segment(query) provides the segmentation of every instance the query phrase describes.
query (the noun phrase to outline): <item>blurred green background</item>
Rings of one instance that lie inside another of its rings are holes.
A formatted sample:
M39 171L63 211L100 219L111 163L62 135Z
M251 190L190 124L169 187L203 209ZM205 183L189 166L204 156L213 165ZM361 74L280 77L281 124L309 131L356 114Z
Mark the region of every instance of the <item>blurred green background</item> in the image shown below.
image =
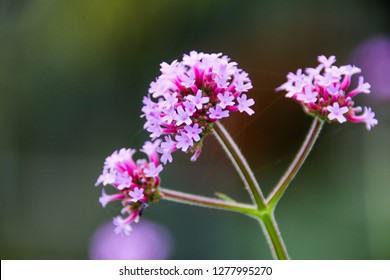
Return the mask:
M224 52L248 72L255 87L249 94L255 99L255 116L249 117L234 113L225 123L242 149L266 193L278 180L290 162L309 128L310 120L298 105L273 90L285 81L286 74L299 68L315 66L317 55L336 55L339 64L353 63L354 50L374 36L390 37L390 11L384 0L356 1L306 1L228 1L220 0L188 1L172 0L156 1L124 0L102 1L86 0L50 1L40 0L20 1L2 0L0 4L0 241L0 255L2 259L87 259L91 236L98 227L118 213L119 205L102 209L98 201L101 189L94 187L105 157L120 147L140 148L149 135L142 130L143 122L140 118L141 101L151 82L159 73L159 64L164 61L169 62L192 50L207 52ZM390 112L390 86L379 100L374 89L371 95L357 98L359 104L373 107L380 124L368 133L362 124L327 125L308 160L277 208L276 216L291 257L295 259L390 259ZM272 258L266 243L255 220L236 214L161 201L146 210L144 217L163 225L170 231L174 241L171 259L239 259ZM166 167L162 175L163 187L212 196L215 191L223 192L246 203L248 199L238 176L214 139L208 136L202 155L196 163L191 163L188 155L175 154L175 164Z

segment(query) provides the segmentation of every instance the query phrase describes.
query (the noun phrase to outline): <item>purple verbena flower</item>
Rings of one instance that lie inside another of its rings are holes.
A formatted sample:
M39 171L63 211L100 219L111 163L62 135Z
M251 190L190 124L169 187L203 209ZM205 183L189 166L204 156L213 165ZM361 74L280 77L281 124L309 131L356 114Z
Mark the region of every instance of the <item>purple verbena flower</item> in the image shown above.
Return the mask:
M307 113L328 121L336 121L340 123L348 122L364 122L368 131L379 122L375 119L375 114L370 108L366 107L363 113L361 107L355 107L353 99L356 95L361 93L370 94L370 84L364 81L363 75L359 77L357 88L350 89L351 79L353 75L362 72L359 68L351 65L347 65L339 67L333 65L336 61L335 56L326 57L322 55L318 57L319 65L315 68L307 68L304 75L301 69L297 70L296 74L290 72L287 76L287 82L276 89L278 91L283 90L287 92L285 97L293 99L301 105Z
M156 149L160 144L160 140L153 142L146 142L141 150L148 156L148 160L146 159L133 160L133 156L137 150L129 149L123 149L116 151L110 156L106 158L102 173L99 177L95 185L97 186L101 184L106 187L108 185L112 186L118 192L111 194L107 194L105 188L103 188L101 197L98 199L104 208L109 203L113 201L121 201L123 207L120 215L114 218L113 222L116 227L114 232L129 235L131 228L131 223L138 221L144 208L149 203L157 201L160 197L158 189L160 182L159 174L162 169Z
M245 112L251 116L254 112L250 107L255 103L253 99L247 99L246 92L253 87L247 73L237 67L237 63L233 62L226 56L219 53L206 54L193 51L184 56L182 61L174 61L170 64L164 62L160 66L161 75L150 85L149 94L145 96L143 102L142 115L146 120L144 127L150 134L152 139L165 137L165 142L161 141L156 151L162 154L161 161L165 164L172 161L171 153L179 149L185 152L195 153L191 160L196 160L200 153L203 139L211 130L214 122L229 116L229 112L234 111Z
M91 239L89 249L89 258L95 260L153 260L166 259L171 255L173 244L173 238L169 231L164 226L153 221L143 219L142 223L131 225L134 229L129 236L115 234L112 228L112 222L107 222L101 225L94 233ZM117 222L120 223L119 219Z

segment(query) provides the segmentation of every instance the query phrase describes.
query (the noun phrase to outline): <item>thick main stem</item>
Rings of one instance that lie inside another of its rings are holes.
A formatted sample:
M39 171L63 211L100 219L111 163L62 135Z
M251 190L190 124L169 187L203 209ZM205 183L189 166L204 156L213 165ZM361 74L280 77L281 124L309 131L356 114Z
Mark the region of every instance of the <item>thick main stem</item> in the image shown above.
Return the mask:
M272 243L270 245L273 249L274 258L278 259L279 260L287 260L289 259L287 251L279 231L276 221L274 217L273 210L269 213L263 214L259 222L263 224L262 225L265 230L268 234L268 239L269 243Z
M247 162L239 149L229 134L220 122L216 122L214 126L214 134L217 139L231 160L236 169L244 183L250 195L252 200L256 204L258 211L263 211L267 209L267 205L265 199L257 182Z
M319 135L322 128L324 122L318 118L314 118L309 131L306 138L296 156L286 172L274 189L268 198L267 201L268 206L274 209L276 205L280 199L290 183L293 179L303 164L315 143Z

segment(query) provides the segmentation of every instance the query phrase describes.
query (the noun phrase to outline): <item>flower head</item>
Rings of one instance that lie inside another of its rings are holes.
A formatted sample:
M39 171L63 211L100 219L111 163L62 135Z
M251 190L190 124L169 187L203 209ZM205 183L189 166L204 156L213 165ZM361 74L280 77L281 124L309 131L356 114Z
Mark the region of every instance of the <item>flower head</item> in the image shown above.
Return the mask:
M171 153L179 149L185 152L195 153L191 160L195 160L200 153L203 138L211 131L214 122L227 117L231 111L245 112L251 116L254 112L250 107L254 104L254 100L243 94L253 87L247 73L237 67L237 63L233 62L226 56L219 53L206 54L193 51L184 56L182 61L174 61L170 64L161 63L161 74L150 86L148 95L144 97L142 115L146 120L144 127L150 134L151 139L164 138L159 144L157 151L162 154L161 160L164 164L172 161Z
M110 156L106 158L102 173L96 182L96 186L103 184L103 186L111 185L117 192L108 195L103 187L101 198L98 199L104 208L109 203L113 201L121 201L123 208L120 215L114 218L113 222L116 227L114 232L129 235L131 228L131 223L139 220L143 210L148 203L157 201L160 197L158 189L160 182L159 174L162 170L162 166L159 162L159 158L155 148L161 142L155 141L154 143L150 142L145 143L142 150L148 157L148 159L140 159L134 162L133 156L137 150L129 149L123 149L116 151Z
M338 67L333 65L336 61L335 56L326 57L322 55L318 57L319 65L315 68L307 68L304 75L299 68L296 74L290 73L286 76L288 81L275 90L279 91L283 90L287 92L285 97L291 98L302 105L306 112L310 114L329 121L335 121L342 123L347 121L354 122L364 122L368 131L379 122L375 119L375 113L371 109L366 107L363 113L361 107L355 107L353 99L356 95L361 93L370 94L370 84L364 81L363 75L359 77L357 88L350 89L351 79L353 75L361 72L360 68L350 65L346 65Z

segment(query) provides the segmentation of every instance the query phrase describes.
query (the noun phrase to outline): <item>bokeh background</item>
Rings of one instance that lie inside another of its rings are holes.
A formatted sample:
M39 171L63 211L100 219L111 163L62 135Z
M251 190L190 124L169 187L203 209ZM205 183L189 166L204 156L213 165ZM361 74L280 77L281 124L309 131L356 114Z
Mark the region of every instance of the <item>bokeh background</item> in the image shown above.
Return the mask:
M192 50L227 54L249 73L254 85L250 93L256 102L253 117L233 114L225 123L248 159L266 195L281 176L303 140L311 120L298 105L273 90L285 81L287 72L315 65L317 55L336 55L339 65L352 63L362 68L366 80L372 84L372 95L358 97L357 103L373 107L380 124L369 133L359 124L327 125L309 158L278 206L276 216L291 257L295 259L390 259L390 26L390 11L384 0L272 1L237 1L215 0L188 1L172 0L54 1L36 0L22 1L2 0L0 6L0 258L5 259L93 259L93 251L108 238L96 239L96 231L118 213L120 205L111 205L103 210L98 202L101 190L94 186L106 156L121 147L140 148L149 135L142 130L143 122L140 118L141 99L147 92L149 84L159 74L159 64L164 61L169 62ZM272 258L256 221L237 214L161 201L146 210L143 218L163 231L163 237L153 246L143 246L152 242L149 237L107 248L117 248L134 253L145 247L159 251L159 245L170 248L165 256L152 254L152 258L189 259L239 259ZM196 163L191 163L188 155L175 154L175 164L166 167L162 177L163 187L211 196L218 190L244 202L249 201L238 176L212 136L206 139L203 153Z

